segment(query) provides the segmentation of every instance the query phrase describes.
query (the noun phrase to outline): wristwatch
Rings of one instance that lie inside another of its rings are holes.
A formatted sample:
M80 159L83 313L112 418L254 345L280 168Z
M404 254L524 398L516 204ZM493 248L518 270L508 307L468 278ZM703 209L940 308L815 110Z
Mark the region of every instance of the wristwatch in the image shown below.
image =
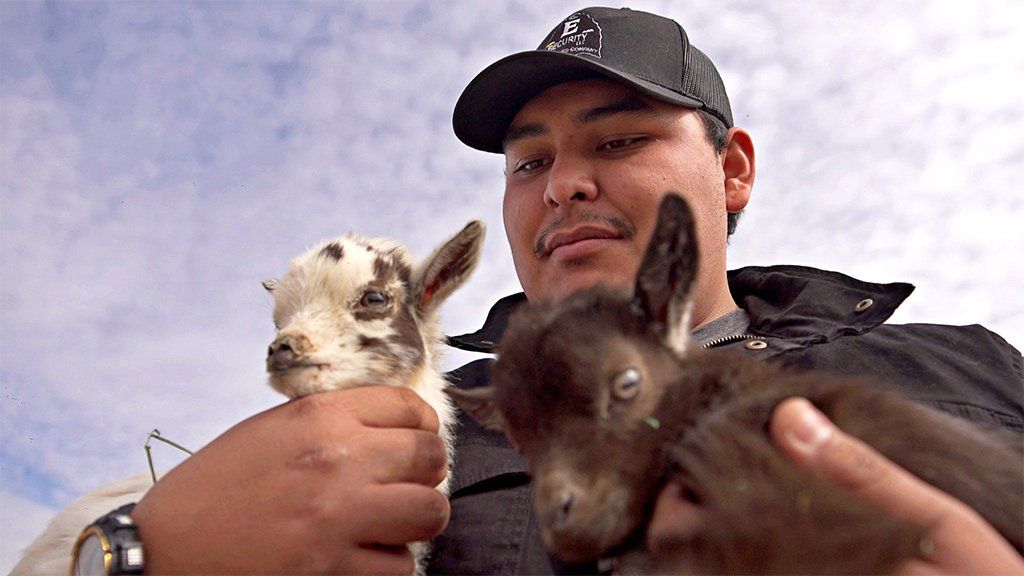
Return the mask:
M71 572L71 576L108 576L142 574L144 563L143 545L138 536L135 524L129 515L135 504L131 503L121 507L99 518L84 530L78 538L73 548Z

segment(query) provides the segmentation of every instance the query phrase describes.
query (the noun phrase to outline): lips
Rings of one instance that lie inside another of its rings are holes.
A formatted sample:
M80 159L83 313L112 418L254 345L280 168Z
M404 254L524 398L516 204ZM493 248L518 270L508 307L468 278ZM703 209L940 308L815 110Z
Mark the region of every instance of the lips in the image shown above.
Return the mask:
M587 225L575 228L567 231L555 233L549 236L543 244L543 249L540 257L548 257L556 250L563 247L588 240L620 239L624 238L623 234L618 231L601 227Z

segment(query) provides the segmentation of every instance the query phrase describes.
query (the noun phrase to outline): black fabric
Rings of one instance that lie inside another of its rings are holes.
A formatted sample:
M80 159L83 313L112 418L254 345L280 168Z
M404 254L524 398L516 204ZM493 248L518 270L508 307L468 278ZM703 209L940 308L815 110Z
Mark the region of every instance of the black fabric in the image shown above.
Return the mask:
M475 332L461 335L448 337L448 343L453 347L473 352L481 352L490 353L506 328L509 317L519 305L526 302L525 294L519 293L501 298L490 310L483 326ZM453 372L452 375L457 377L466 366Z
M734 352L819 371L864 377L891 388L916 401L969 420L1002 426L1011 430L1024 431L1024 366L1020 352L1000 337L978 325L959 327L925 324L895 325L883 324L914 289L909 283L877 284L863 282L838 273L797 266L747 267L728 274L734 300L751 315L751 332L769 345L762 349L747 349L743 340L724 346ZM428 572L440 574L554 574L597 573L597 565L566 565L546 554L531 510L529 478L526 464L500 434L482 429L472 419L462 416L457 431L450 525L434 544ZM475 351L490 351L502 334L510 314L526 299L521 294L501 299L491 311L483 327L476 332L450 338L451 345ZM491 359L472 362L451 373L453 383L466 389L487 384ZM872 303L858 311L858 305L867 300Z

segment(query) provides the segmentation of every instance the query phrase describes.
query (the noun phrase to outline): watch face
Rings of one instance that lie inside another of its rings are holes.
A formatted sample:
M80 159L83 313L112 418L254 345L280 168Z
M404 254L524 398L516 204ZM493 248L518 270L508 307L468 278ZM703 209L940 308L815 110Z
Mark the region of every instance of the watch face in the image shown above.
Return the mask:
M109 552L104 550L103 543L100 537L96 534L90 534L82 540L77 554L72 572L73 576L106 576L108 572L107 568L109 561Z

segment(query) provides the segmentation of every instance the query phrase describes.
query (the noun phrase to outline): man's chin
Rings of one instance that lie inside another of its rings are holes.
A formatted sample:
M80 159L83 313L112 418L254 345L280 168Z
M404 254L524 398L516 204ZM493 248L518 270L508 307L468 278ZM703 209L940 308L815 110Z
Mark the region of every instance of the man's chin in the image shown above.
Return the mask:
M599 285L613 290L620 291L624 294L629 294L633 286L632 277L623 274L623 270L615 271L618 273L598 269L581 267L577 269L566 269L543 285L536 295L530 295L530 299L534 301L550 301L558 302L577 292Z

